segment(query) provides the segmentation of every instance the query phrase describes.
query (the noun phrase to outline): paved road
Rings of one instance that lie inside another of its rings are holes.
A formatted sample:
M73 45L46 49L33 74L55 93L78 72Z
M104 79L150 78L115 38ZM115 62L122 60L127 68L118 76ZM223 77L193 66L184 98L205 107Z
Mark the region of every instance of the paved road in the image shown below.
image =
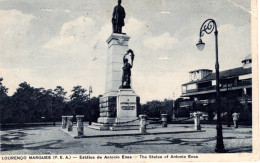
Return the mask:
M156 153L160 154L173 153L214 153L214 151L216 140L216 132L215 125L202 125L202 132L189 132L193 130L193 125L187 124L172 124L165 128L158 128L155 130L149 132L155 132L155 131L162 132L166 131L170 133L145 135L125 136L98 137L75 139L71 136L61 131L59 126L54 127L48 126L31 127L1 131L1 155L12 154L12 155L19 154L131 154L141 154ZM238 129L223 127L224 143L227 150L232 153L235 152L252 152L252 128L243 126Z

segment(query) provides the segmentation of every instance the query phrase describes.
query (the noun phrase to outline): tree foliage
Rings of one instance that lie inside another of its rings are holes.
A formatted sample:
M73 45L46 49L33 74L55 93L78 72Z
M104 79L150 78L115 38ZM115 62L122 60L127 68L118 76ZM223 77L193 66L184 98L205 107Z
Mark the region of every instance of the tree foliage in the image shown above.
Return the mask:
M83 88L81 87L83 86L77 86L73 87L73 88L71 92L73 93L70 96L71 102L70 106L74 109L72 113L72 114L81 115L86 115L87 113L87 111L88 95L86 94L87 90Z
M96 121L99 115L99 98L93 96L90 100L88 99L87 90L79 86L73 87L71 96L69 101L66 97L67 93L61 86L57 86L53 91L52 89L36 88L32 87L31 85L25 82L19 84L19 86L12 96L8 96L8 88L5 87L2 82L4 80L0 77L0 105L1 123L20 123L31 122L54 121L61 121L61 115L74 115L83 114L86 118L87 113L91 114L92 120ZM90 119L88 117L86 120Z
M9 119L11 118L10 115L10 108L9 110L10 106L10 99L7 94L8 92L8 88L5 87L2 82L3 80L3 78L0 78L0 112L1 116L0 117L1 123L3 123Z
M173 101L171 100L166 99L163 101L155 100L146 102L145 104L141 105L141 109L140 114L146 114L148 117L153 118L160 118L161 116L161 114L167 114L168 118L168 120L170 120L172 116L173 112Z
M8 96L8 89L2 83L3 79L0 77L0 103L1 123L22 123L29 122L56 121L61 121L61 115L68 115L84 115L84 120L89 121L97 121L99 114L99 100L100 96L89 99L89 95L86 89L79 85L72 88L69 99L66 98L67 93L62 86L57 86L54 90L50 89L40 88L36 88L32 86L26 82L20 83L19 86L12 96ZM161 114L168 114L168 120L172 116L173 106L173 101L165 99L164 101L152 100L154 101L148 101L146 104L140 105L138 101L138 114L145 114L149 117L154 118L160 118ZM140 100L139 96L136 100Z

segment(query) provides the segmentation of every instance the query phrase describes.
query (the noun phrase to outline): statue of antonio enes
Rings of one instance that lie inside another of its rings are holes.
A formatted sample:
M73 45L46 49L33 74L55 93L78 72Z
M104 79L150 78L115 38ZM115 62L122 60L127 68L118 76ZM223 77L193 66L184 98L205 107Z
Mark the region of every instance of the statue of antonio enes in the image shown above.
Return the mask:
M114 7L113 15L112 16L113 32L114 33L122 33L122 26L126 25L124 23L125 14L126 16L124 8L121 5L121 0L118 0L118 5Z

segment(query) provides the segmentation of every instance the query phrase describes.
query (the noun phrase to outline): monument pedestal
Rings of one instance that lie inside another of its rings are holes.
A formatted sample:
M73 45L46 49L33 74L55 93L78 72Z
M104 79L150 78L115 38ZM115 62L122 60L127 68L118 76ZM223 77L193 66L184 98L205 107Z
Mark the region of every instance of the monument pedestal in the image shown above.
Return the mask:
M92 124L89 128L101 130L138 130L139 128L139 120L137 116L137 96L135 92L131 89L119 89L116 98L117 103L116 104L116 117L102 117L98 118L98 123L92 123Z
M137 119L137 105L136 101L137 96L133 90L131 89L120 89L118 90L117 99L117 115L116 122L119 123L123 122L132 121Z
M110 37L107 39L108 47L107 61L106 74L106 79L105 94L100 98L100 102L99 106L100 110L100 116L97 123L92 123L92 125L87 127L94 129L103 130L114 130L135 129L139 129L139 124L137 116L137 96L132 89L119 89L122 83L122 76L123 58L129 49L128 48L128 42L130 37L125 34L116 33L112 33Z
M114 125L108 128L111 130L124 130L139 129L139 122L137 116L137 96L133 90L131 89L120 89L118 90L117 99L117 116L115 120L115 124L112 124Z
M97 123L94 123L90 126L89 127L94 129L103 130L108 130L110 126L116 123L117 111L117 98L118 90L121 84L122 78L122 77L123 58L126 53L128 49L128 42L130 38L130 37L125 34L116 33L112 33L108 39L107 38L108 48L107 59L106 74L106 78L105 93L100 99L99 107L100 109L100 116Z

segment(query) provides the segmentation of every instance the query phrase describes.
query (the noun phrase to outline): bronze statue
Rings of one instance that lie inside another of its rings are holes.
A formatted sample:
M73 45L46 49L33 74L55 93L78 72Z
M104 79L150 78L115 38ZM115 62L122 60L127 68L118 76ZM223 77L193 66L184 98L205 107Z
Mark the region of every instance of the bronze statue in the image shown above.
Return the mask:
M114 7L113 15L112 16L113 32L114 33L122 33L122 26L126 25L124 23L125 14L126 16L124 8L121 5L121 0L118 0L118 5Z
M122 70L123 68L122 81L122 86L121 84L120 88L131 88L131 84L130 86L131 80L131 69L133 66L134 54L132 50L130 48L125 55L124 54L123 61L124 64ZM127 60L126 55L130 54L128 53L131 53L131 63L132 64L128 63L128 58Z

